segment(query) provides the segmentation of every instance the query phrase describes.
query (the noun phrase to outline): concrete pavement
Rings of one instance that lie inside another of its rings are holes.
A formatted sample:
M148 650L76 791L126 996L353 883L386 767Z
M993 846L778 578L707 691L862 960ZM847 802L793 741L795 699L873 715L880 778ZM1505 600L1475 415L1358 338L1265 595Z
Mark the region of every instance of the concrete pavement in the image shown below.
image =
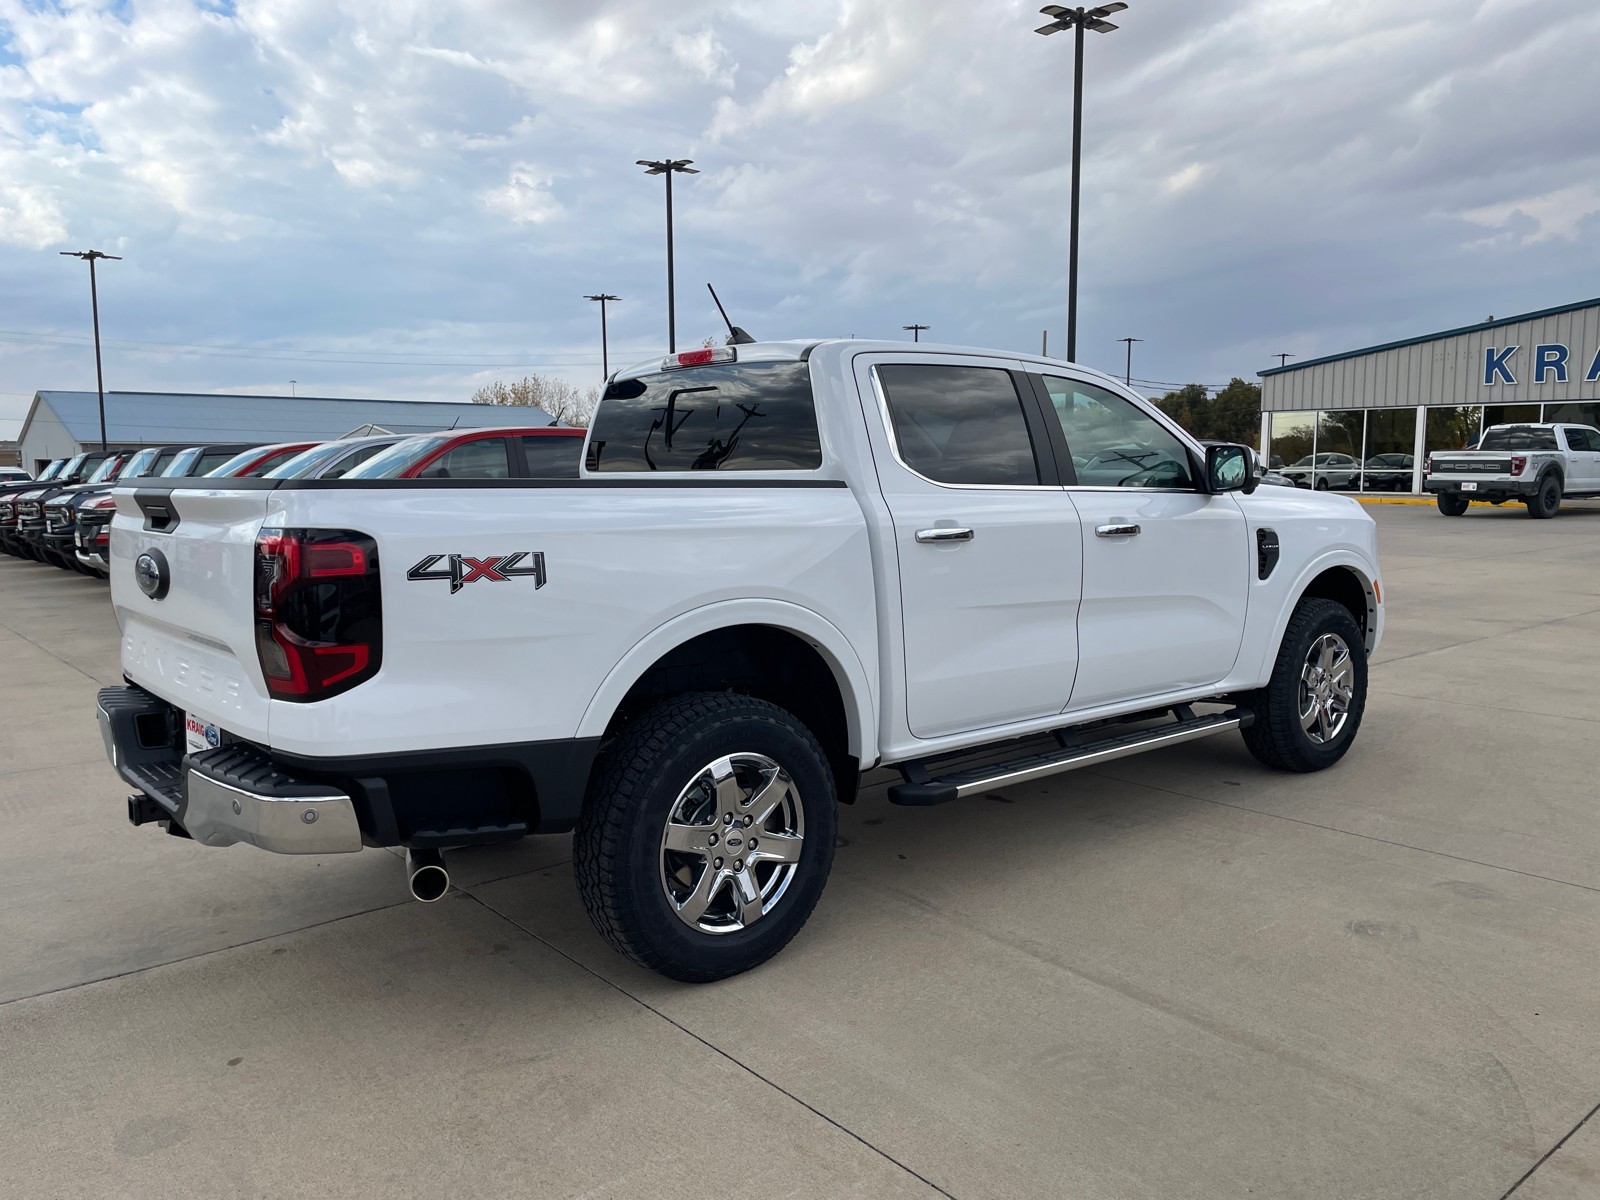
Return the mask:
M1404 1197L1562 1200L1599 1194L1600 1062L1600 825L1594 817L1600 766L1600 512L1586 505L1543 523L1497 508L1450 520L1419 506L1378 506L1390 631L1374 662L1366 727L1341 766L1310 778L1272 774L1226 736L932 810L893 809L877 785L843 815L834 877L807 929L766 968L711 986L687 988L631 967L593 934L572 887L566 837L453 855L457 891L436 906L407 900L396 856L380 851L310 860L210 849L125 823L122 786L102 759L92 694L121 676L105 585L32 563L0 558L0 811L12 835L0 846L0 1193L22 1196L741 1196Z

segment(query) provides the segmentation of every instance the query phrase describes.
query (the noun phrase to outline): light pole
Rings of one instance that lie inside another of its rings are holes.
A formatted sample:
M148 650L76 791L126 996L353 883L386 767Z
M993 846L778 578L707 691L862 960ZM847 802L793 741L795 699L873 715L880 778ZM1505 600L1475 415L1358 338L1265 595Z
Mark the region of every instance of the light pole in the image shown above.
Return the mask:
M297 398L297 380L290 380L292 398Z
M1034 31L1045 36L1070 29L1075 30L1075 61L1069 251L1069 286L1066 361L1076 361L1077 294L1078 286L1080 183L1084 33L1087 28L1106 34L1119 28L1103 18L1128 8L1126 3L1117 2L1086 10L1082 7L1070 9L1057 5L1045 5L1040 12L1055 19L1049 24Z
M1143 339L1131 338L1117 339L1121 342L1127 343L1127 356L1125 374L1125 386L1131 387L1131 362L1132 344L1143 341Z
M927 331L930 327L926 325L914 324L901 327L905 330L914 332L914 342L919 342L920 331Z
M1298 356L1291 353L1279 353L1271 356L1280 358L1280 368L1286 365L1286 361L1288 357Z
M603 372L603 380L609 379L607 320L606 303L621 300L618 296L603 293L595 295L585 295L586 300L599 302L601 307Z
M97 290L95 264L98 259L120 261L122 256L111 256L97 250L83 252L59 252L64 256L78 257L88 262L90 270L92 315L94 332L101 447L102 452L107 451L107 441L101 349L98 322Z
M676 353L675 338L674 249L673 232L672 177L674 173L694 174L700 172L690 166L693 160L637 160L636 164L647 168L646 173L650 175L665 175L666 205L668 301L669 353Z

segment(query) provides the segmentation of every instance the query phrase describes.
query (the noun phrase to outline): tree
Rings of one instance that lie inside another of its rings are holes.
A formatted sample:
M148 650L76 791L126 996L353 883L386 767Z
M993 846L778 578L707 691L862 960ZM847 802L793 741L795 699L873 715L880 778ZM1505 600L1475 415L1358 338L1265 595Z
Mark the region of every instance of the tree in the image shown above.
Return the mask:
M499 381L481 387L471 397L472 403L515 406L532 406L540 408L565 425L586 429L600 398L599 387L583 389L563 379L532 374L509 384Z
M1203 384L1189 384L1156 400L1159 408L1197 438L1253 445L1259 440L1261 388L1236 377L1212 398Z

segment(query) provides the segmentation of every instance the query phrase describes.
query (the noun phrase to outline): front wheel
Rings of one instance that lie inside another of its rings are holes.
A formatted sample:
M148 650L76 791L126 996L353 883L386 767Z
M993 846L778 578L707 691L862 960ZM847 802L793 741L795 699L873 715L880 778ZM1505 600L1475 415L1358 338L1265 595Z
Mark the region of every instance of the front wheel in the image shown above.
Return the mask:
M1437 494L1437 505L1440 512L1444 515L1452 517L1458 517L1463 515L1467 512L1470 502L1460 494L1441 492Z
M1298 603L1288 623L1269 684L1253 693L1244 706L1254 712L1254 724L1242 731L1247 748L1263 765L1301 773L1323 770L1343 758L1359 728L1364 710L1368 675L1363 636L1350 611L1331 600L1307 597Z
M1536 494L1527 498L1525 502L1530 518L1539 519L1549 519L1555 517L1559 511L1563 490L1561 480L1552 473L1540 481Z
M767 702L730 693L691 693L663 701L629 724L606 753L579 819L574 842L574 868L582 900L595 927L615 949L661 975L687 982L708 982L749 970L777 954L808 920L831 870L837 825L835 785L826 756L809 729L788 712Z

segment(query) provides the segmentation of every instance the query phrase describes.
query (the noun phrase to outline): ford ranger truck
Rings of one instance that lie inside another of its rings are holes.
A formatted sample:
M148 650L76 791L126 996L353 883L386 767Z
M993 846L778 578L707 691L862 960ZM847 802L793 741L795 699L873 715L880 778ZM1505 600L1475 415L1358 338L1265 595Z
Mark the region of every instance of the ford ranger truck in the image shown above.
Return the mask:
M1530 518L1547 519L1557 515L1563 497L1600 497L1600 430L1586 426L1560 423L1497 425L1485 430L1476 449L1432 452L1427 460L1424 490L1436 493L1438 509L1446 516L1462 516L1474 499L1498 504L1517 499L1525 504Z
M941 804L1236 730L1259 761L1295 773L1334 766L1356 739L1384 614L1374 522L1353 499L1256 483L1252 451L1234 444L1203 446L1116 380L1070 363L1000 351L851 340L740 344L671 355L614 374L594 415L577 478L531 478L519 439L502 436L493 474L469 465L414 478L141 480L116 492L109 565L126 685L100 692L98 716L111 762L133 788L128 815L213 848L242 843L288 855L403 846L414 895L435 899L449 886L443 851L573 830L576 885L596 928L621 954L674 979L705 982L749 969L778 952L806 922L831 871L839 805L854 803L863 771L893 767L892 804Z

